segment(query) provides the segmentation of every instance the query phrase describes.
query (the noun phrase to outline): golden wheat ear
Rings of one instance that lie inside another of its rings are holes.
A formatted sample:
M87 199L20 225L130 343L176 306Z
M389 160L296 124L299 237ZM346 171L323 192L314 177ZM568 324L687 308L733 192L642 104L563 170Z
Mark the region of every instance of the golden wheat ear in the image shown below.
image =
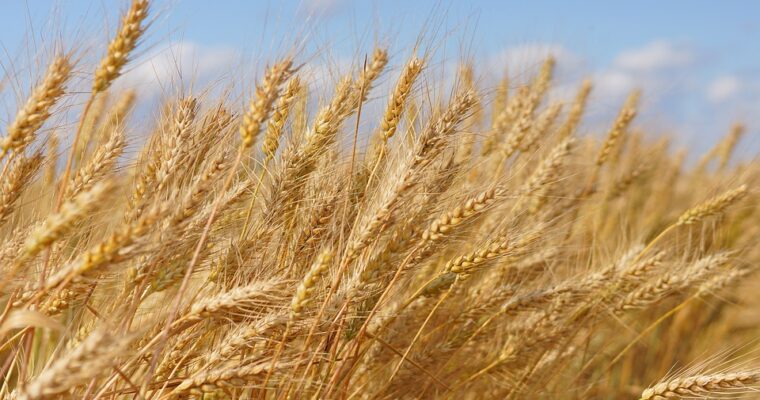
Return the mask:
M640 96L640 92L636 90L630 94L618 115L607 135L598 154L596 161L597 166L601 166L606 163L612 153L616 149L620 142L621 137L626 131L630 123L635 117L637 113L637 106Z
M747 195L748 191L747 185L743 185L739 187L728 191L720 195L690 209L680 216L676 224L679 225L689 225L697 223L707 217L721 213L733 204L737 202Z
M573 134L577 129L578 126L585 111L589 96L592 90L593 85L591 80L586 79L582 83L563 124L560 129L559 136L562 139Z
M39 170L43 162L44 156L39 152L30 157L19 156L14 158L9 164L7 172L3 178L0 195L0 226L7 222L8 218L13 214L18 200L31 181L34 176Z
M312 301L312 297L314 294L315 286L322 275L326 273L332 262L333 258L333 251L328 249L322 252L304 277L296 290L291 302L291 321L299 317L308 303Z
M11 151L22 153L25 147L35 139L35 135L50 116L54 105L64 93L66 83L71 75L72 65L69 56L58 56L51 62L43 79L35 88L23 107L18 112L15 119L8 127L7 135L0 143L0 149L2 157Z
M291 112L291 108L296 98L303 88L303 84L300 78L294 75L289 81L287 86L282 95L279 99L271 117L267 125L266 133L262 145L262 152L266 155L265 163L273 159L280 144L280 139L283 134L285 125Z
M119 356L123 354L134 337L133 335L117 336L103 329L92 333L78 346L57 360L51 365L46 368L33 380L26 385L21 392L19 398L30 400L53 398L64 394L74 387L84 384L108 371L112 366L116 365Z
M108 45L108 51L101 61L99 66L95 71L92 89L93 95L104 91L108 89L114 80L120 76L123 68L129 60L130 53L134 50L145 31L146 27L144 22L148 15L150 2L147 0L133 0L128 11L122 20L118 31L116 35Z
M268 70L260 86L257 86L256 93L247 110L243 116L243 120L239 129L242 142L246 148L253 146L261 130L264 123L268 118L275 102L279 98L281 85L287 80L292 72L292 62L289 58L276 64Z
M704 397L713 395L718 396L724 394L728 395L733 392L744 389L749 390L753 390L760 381L760 372L754 371L743 371L739 372L730 372L714 374L687 376L689 377L676 378L660 383L651 388L646 389L641 395L640 400L654 400L689 397L694 396Z

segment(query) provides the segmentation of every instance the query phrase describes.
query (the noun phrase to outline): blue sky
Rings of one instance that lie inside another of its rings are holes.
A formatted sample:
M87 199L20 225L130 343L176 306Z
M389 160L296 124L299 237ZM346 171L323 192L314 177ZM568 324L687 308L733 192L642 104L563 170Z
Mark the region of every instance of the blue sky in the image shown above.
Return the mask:
M457 60L462 50L485 82L502 74L501 65L506 63L514 76L533 70L546 54L554 54L559 62L556 95L570 95L578 80L589 75L595 82L595 111L604 117L613 112L627 91L638 86L645 92L642 122L678 132L682 143L702 150L726 131L731 120L744 120L750 127L749 144L760 130L760 7L759 1L540 1L356 1L340 0L252 1L159 0L153 8L158 14L139 65L134 67L134 79L155 75L161 57L183 55L183 65L199 77L219 74L244 59L264 63L298 39L307 38L306 54L338 64L370 50L376 39L388 44L400 60L422 32L444 62ZM0 43L6 52L0 59L41 46L60 35L65 43L100 43L103 39L103 26L114 27L117 8L123 11L127 2L104 0L51 0L5 1L0 19Z

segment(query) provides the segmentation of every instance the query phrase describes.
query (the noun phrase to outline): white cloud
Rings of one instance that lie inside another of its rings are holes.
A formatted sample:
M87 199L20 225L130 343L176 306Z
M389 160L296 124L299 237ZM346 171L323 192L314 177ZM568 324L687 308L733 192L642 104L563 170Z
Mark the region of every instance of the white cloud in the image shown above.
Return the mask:
M722 103L735 97L739 92L741 85L740 80L735 76L726 75L716 78L709 86L707 90L707 96L710 101L714 103Z
M335 84L347 74L357 72L359 68L351 57L341 57L339 58L321 59L315 60L304 65L300 68L299 73L303 80L309 82L310 90L317 98L331 97L333 93Z
M643 46L621 50L607 66L599 66L562 45L554 43L533 43L507 48L487 58L486 67L498 77L506 64L514 86L525 83L535 76L542 63L550 54L557 59L557 68L552 91L548 94L552 100L569 101L574 97L581 79L589 77L593 80L592 102L594 106L590 108L586 120L586 127L607 126L628 94L635 89L641 89L643 93L639 123L645 123L654 118L666 118L671 124L682 124L687 116L688 99L693 99L695 92L701 92L705 89L699 86L695 70L699 53L688 44L663 39L654 41Z
M674 99L688 97L686 93L695 89L692 71L698 56L696 51L689 45L667 40L656 40L638 48L624 49L615 58L609 67L596 71L594 78L595 83L594 96L602 101L618 103L634 89L639 89L643 90L645 100L643 105L658 109L664 103Z
M594 79L596 96L601 97L605 99L622 97L641 84L643 82L637 80L633 74L623 71L612 69L613 70L603 71L595 74Z
M208 83L213 79L218 79L239 64L240 56L235 50L225 47L212 47L204 46L191 42L176 42L141 59L116 82L119 87L136 88L144 98L152 98L160 94L161 88L165 90L183 85L203 85Z
M506 66L514 84L518 85L529 81L536 73L542 62L551 54L557 61L557 71L554 86L550 96L555 99L564 99L571 98L577 89L578 80L590 75L594 83L593 96L598 102L613 104L618 103L634 89L642 89L647 103L651 104L677 96L682 96L688 90L692 89L689 72L697 59L697 53L689 45L668 40L657 40L640 47L622 50L608 67L593 69L593 65L578 54L559 44L553 43L530 43L507 48L488 58L487 65L491 71L500 71Z
M623 68L615 63L608 68L594 70L584 57L559 44L534 42L507 48L488 58L487 65L491 71L501 71L506 67L512 80L513 86L527 83L535 76L544 60L551 55L557 60L554 82L549 96L552 100L569 101L575 96L580 80L587 77L591 77L594 85L593 95L596 100L605 103L614 103L619 101L633 89L640 86L642 82L642 73Z
M319 15L327 15L335 12L343 4L343 0L306 0L304 3L305 8L309 13Z
M487 63L491 71L500 71L507 67L509 75L521 83L529 79L535 74L542 63L550 56L554 57L557 62L558 75L572 71L576 71L583 68L584 59L560 44L550 43L529 43L507 48L491 57Z
M620 53L615 60L614 64L617 68L645 72L655 72L659 70L688 67L697 59L693 49L686 45L664 40L658 40L639 48L627 50Z
M735 73L716 77L703 92L705 96L705 108L709 108L709 122L714 122L713 131L722 132L725 127L736 121L740 121L746 124L751 129L756 131L760 124L760 116L757 112L760 108L760 78L752 73Z

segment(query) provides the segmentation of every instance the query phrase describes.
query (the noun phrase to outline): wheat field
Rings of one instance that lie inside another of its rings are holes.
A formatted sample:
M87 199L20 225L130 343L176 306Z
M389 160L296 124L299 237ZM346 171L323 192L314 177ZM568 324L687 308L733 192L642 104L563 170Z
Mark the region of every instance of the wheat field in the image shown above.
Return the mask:
M0 243L0 399L613 399L760 398L760 363L756 362L758 229L758 162L732 157L745 129L738 123L706 154L690 155L636 123L641 93L633 91L601 133L581 129L594 81L577 82L575 98L562 102L549 99L555 62L551 57L534 70L528 84L514 84L509 75L492 88L480 84L477 67L463 62L451 88L435 92L437 75L428 52L377 46L330 86L330 96L315 96L315 76L304 73L308 64L295 50L262 66L242 109L230 98L190 90L168 97L160 109L137 113L137 92L113 85L129 66L151 23L149 0L133 0L95 65L82 65L74 51L55 51L25 93L1 138ZM389 50L407 54L399 65L390 65ZM73 79L86 79L89 91L74 91Z

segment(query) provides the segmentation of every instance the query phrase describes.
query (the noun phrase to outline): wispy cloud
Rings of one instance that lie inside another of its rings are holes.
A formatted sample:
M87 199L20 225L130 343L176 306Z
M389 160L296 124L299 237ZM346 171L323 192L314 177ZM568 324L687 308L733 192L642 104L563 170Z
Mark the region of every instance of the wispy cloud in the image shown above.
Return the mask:
M550 94L553 100L570 101L575 94L580 78L589 77L593 80L592 105L587 120L589 127L595 130L607 125L617 112L619 106L631 91L638 88L643 91L640 121L645 122L651 118L657 119L661 126L682 126L689 123L684 114L684 100L700 98L707 84L703 82L701 87L695 73L699 67L700 51L688 43L661 39L640 46L621 50L606 66L592 62L573 50L556 43L533 43L507 48L490 57L487 66L507 65L511 76L516 76L516 83L525 82L533 77L541 63L550 55L556 57L558 69L554 87ZM724 92L731 88L723 88ZM729 93L720 93L725 96Z
M698 52L689 44L666 40L656 40L640 47L622 50L614 59L610 67L602 69L596 73L598 94L610 99L620 98L635 88L644 90L646 99L651 102L657 102L676 95L680 95L687 90L691 90L690 74L698 59Z
M717 78L710 83L707 90L707 99L714 103L723 103L735 97L740 92L741 82L738 77L731 75L725 75Z
M311 14L323 16L332 14L338 11L344 4L344 0L305 0L304 2L305 10Z
M185 42L175 42L144 57L118 81L121 87L127 87L136 88L144 98L155 98L161 91L188 85L202 87L214 79L218 79L238 66L240 61L240 54L232 48L221 46L216 47L202 46L196 43L184 41Z
M616 68L632 71L643 72L659 72L665 70L672 69L685 68L690 66L696 61L697 57L696 53L692 47L686 44L665 40L659 40L647 44L641 47L622 51L615 59L614 64Z
M514 78L519 83L523 83L528 80L540 65L550 56L554 57L557 62L558 76L568 72L574 72L579 70L585 68L585 62L583 58L560 44L552 43L542 43L534 42L506 48L490 57L487 64L491 70L497 70L506 68L510 76Z
M703 92L707 103L714 115L714 119L719 119L725 126L733 120L741 121L749 125L750 129L756 129L760 124L760 116L757 111L760 110L760 77L751 73L735 73L718 76L709 84Z

